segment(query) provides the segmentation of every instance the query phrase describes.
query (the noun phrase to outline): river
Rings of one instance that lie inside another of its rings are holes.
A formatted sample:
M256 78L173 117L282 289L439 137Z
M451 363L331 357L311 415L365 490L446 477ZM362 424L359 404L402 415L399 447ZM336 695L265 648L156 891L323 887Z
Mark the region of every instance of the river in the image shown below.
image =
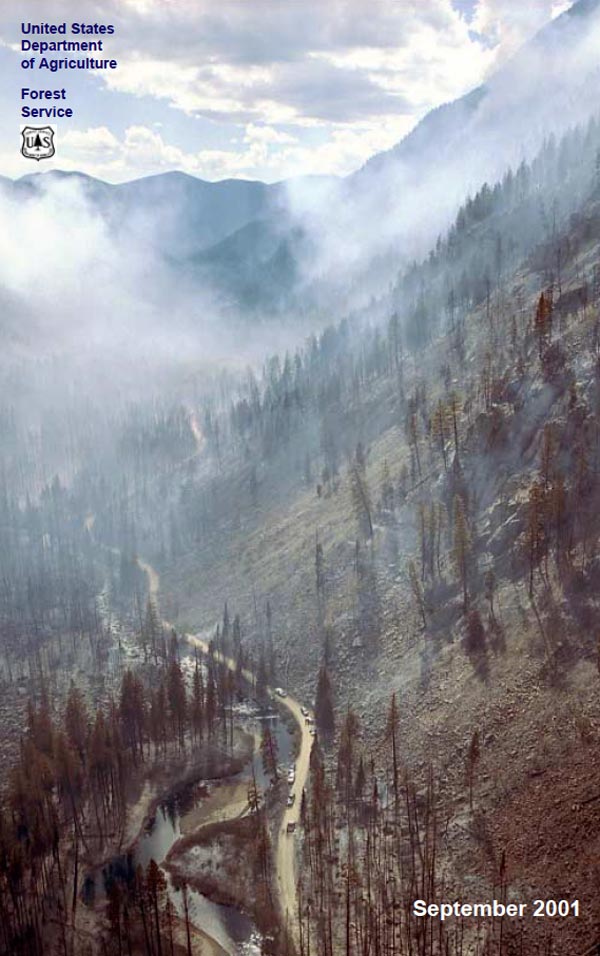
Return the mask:
M107 866L87 879L87 893L91 890L90 881L96 898L104 898L106 882L112 874L127 878L139 864L145 869L153 858L161 867L172 847L182 835L182 821L206 799L206 789L200 780L193 784L177 787L159 805L129 854L117 856ZM235 956L258 956L261 951L261 937L256 927L248 916L234 907L218 904L190 888L188 892L190 918L195 927L217 944L212 951L216 953L222 952ZM243 701L234 707L236 725L254 735L260 735L267 719L277 742L280 765L287 767L293 759L293 737L283 719L274 711L260 712L252 701ZM253 757L241 772L218 783L233 784L251 780L253 772L259 789L263 790L270 784L265 775L260 752L255 750ZM184 913L182 895L165 869L168 891L175 910L181 917Z

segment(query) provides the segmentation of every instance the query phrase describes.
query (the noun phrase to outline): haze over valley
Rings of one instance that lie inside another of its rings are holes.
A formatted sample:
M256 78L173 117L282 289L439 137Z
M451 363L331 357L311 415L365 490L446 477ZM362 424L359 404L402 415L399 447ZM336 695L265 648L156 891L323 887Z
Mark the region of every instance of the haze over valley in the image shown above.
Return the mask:
M325 170L269 180L191 175L185 162L141 177L101 177L71 164L0 179L0 757L0 956L190 956L542 956L592 953L599 942L599 746L600 338L600 0L554 6L537 31L513 21L522 43L481 73L479 86L430 110L396 143L344 172ZM424 919L413 907L414 900L527 903L524 917ZM453 25L485 54L484 30L496 3L453 6ZM172 107L193 118L184 43L174 46ZM372 47L357 47L329 54L340 68L382 70ZM244 20L248 96L265 50ZM161 12L133 1L128 12L140 29ZM282 60L297 40L273 14ZM535 919L534 900L562 902L559 916ZM126 67L122 73L144 112L150 102ZM263 141L293 149L282 120L278 134ZM324 85L320 109L333 111L333 92ZM231 36L215 13L212 39ZM137 59L144 82L154 83L148 62ZM428 70L436 56L413 43Z

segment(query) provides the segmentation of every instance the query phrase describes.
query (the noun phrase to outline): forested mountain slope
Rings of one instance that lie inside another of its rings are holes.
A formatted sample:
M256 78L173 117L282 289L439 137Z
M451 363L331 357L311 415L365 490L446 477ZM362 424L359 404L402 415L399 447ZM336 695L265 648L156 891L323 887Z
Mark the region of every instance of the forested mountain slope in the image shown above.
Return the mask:
M587 101L579 104L587 119L563 112L559 138L545 112L510 167L498 154L498 179L480 177L457 211L452 181L438 208L449 166L405 196L390 192L388 156L370 167L399 230L418 229L414 244L400 246L375 215L354 221L369 269L354 268L352 258L336 273L327 234L280 212L280 189L259 184L203 184L177 175L119 187L57 175L49 192L65 217L84 202L111 212L89 236L101 254L82 260L77 284L67 272L55 316L43 285L18 281L2 290L4 331L23 347L6 349L0 362L0 661L3 777L0 781L0 951L4 955L189 952L187 903L175 939L164 862L133 867L136 842L166 793L174 820L179 784L226 778L244 819L182 837L187 857L217 860L210 877L197 865L194 876L220 901L252 913L267 951L326 956L384 953L388 956L534 956L584 953L598 943L598 606L600 507L600 126ZM184 297L187 336L162 269L176 264L182 284L216 284L232 311L243 301L252 336L259 338L266 300L298 326L289 346L246 369L244 347L223 368L193 337L215 302ZM265 712L288 690L317 718L309 784L292 802L294 731L282 773L272 733L245 730L247 711ZM411 900L578 900L579 916L542 920L437 923L414 917ZM492 81L455 110L448 108L424 124L400 153L415 163L444 137L449 156L463 134L474 150L500 88ZM581 0L506 71L549 64L549 91L565 62L592 35L597 3ZM148 205L163 213L174 203L165 237L181 223L181 245L158 267L150 238L133 261L114 237L124 223L143 228ZM282 820L296 806L295 869L277 872ZM45 190L38 177L5 187L34 204ZM300 874L297 913L287 906L294 872ZM318 316L319 332L305 337L307 314ZM140 288L154 301L152 314L142 308ZM579 96L583 71L565 89ZM331 206L339 238L346 222Z
M78 910L79 851L89 865L124 836L150 780L211 765L237 766L231 715L237 697L249 691L239 674L250 668L259 687L283 685L315 708L318 728L308 792L299 804L298 871L303 873L299 926L327 956L344 950L349 925L365 944L404 954L415 944L466 956L477 931L471 926L441 931L410 916L410 901L430 887L432 896L581 899L580 918L523 923L523 953L547 953L549 939L576 956L595 941L597 775L592 757L598 738L597 611L600 238L599 127L594 119L557 140L549 137L535 157L474 192L426 258L396 268L394 283L296 350L266 359L261 370L207 372L192 359L163 366L145 359L135 371L123 361L66 364L7 357L0 367L5 402L0 417L2 434L0 596L5 764L2 860L20 863L2 868L8 946L37 934L28 952L43 953L38 895L25 908L17 904L30 877L60 927L59 893L72 893L72 932L93 915L110 936L105 910ZM185 641L162 626L143 567L160 572L159 611L180 633L200 631L237 662L233 680L212 656L186 672L181 663ZM268 826L277 826L277 796L246 846L270 886ZM509 956L520 943L520 926L492 924L482 929L481 952ZM144 898L130 882L121 889L142 923ZM285 927L271 903L259 911L266 927ZM380 919L393 906L406 915L398 926Z
M271 661L278 679L315 695L315 673L327 676L315 701L327 734L325 695L333 698L336 731L328 759L335 766L338 747L348 747L348 706L353 712L351 760L355 773L375 751L390 788L389 700L393 693L400 765L419 790L432 770L439 818L446 821L436 872L451 894L506 892L519 899L580 897L585 916L550 928L532 920L524 927L526 952L539 952L552 934L561 951L582 952L594 933L596 799L600 784L592 758L600 716L597 667L598 455L600 392L600 201L594 157L597 149L595 127L544 149L532 167L482 190L460 212L455 225L427 261L400 279L392 297L399 312L419 289L406 332L398 318L358 334L351 319L311 344L301 356L269 363L263 376L229 412L229 441L220 431L221 478L211 483L189 481L182 494L185 533L173 513L163 597L185 626L204 627L220 619L224 603L240 616L247 653ZM574 205L567 214L558 201L544 207L562 167ZM334 896L326 893L321 906L344 922ZM226 465L231 440L241 458L238 470ZM207 415L205 435L215 449L215 421ZM353 921L371 918L353 909Z

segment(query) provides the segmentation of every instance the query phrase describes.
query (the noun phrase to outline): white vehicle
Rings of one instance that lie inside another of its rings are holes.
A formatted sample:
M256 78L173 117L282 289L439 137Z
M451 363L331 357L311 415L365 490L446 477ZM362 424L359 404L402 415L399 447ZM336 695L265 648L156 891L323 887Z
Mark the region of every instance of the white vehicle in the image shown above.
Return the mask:
M309 716L309 712L307 708L303 706L301 708L301 714L306 718L310 717Z
M278 688L275 688L275 693L281 698L285 698L287 695L286 691L280 687L276 687Z
M315 727L312 727L310 730L310 735L314 737L317 733L317 731Z
M293 785L295 781L295 772L294 768L290 768L288 772L288 784Z
M296 797L295 793L290 793L287 798L287 806L288 808L293 806L295 802Z

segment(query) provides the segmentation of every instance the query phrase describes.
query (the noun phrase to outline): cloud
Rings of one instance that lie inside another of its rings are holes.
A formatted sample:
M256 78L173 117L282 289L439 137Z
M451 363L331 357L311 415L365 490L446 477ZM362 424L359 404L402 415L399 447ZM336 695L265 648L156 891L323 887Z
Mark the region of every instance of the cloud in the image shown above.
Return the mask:
M98 207L78 177L40 177L37 190L20 194L0 184L0 288L2 292L4 324L21 355L49 355L90 363L85 380L90 387L107 356L111 388L120 373L122 360L139 369L139 360L207 361L212 357L224 358L233 350L232 331L223 319L208 286L190 288L178 273L173 273L160 253L156 237L171 227L166 210L158 218L155 211L141 205L123 222ZM87 130L84 147L96 140L108 141L106 129ZM149 142L146 131L131 129L130 138ZM238 333L236 344L241 350L245 345ZM142 371L141 380L149 387Z
M62 156L61 164L66 168L78 169L87 167L89 161L93 160L99 172L110 171L114 173L127 169L136 169L141 172L157 168L173 168L183 167L187 162L185 154L179 149L166 143L159 133L146 126L133 125L127 128L124 136L121 140L105 126L88 129L84 131L69 131L63 135L60 143Z
M206 149L190 152L167 142L159 129L138 125L129 126L121 138L105 126L66 132L61 139L61 167L68 170L88 169L93 165L95 174L102 178L113 180L176 169L207 179L250 178L257 167L272 173L272 178L285 178L327 172L333 175L343 175L363 164L376 152L391 148L410 128L413 122L409 116L400 116L380 123L348 126L332 130L318 142L307 143L301 138L285 133L266 125L248 124L240 138L232 141L229 149Z
M89 344L121 333L127 321L136 328L143 307L140 291L148 287L146 265L139 252L116 242L103 219L90 208L76 180L65 180L60 182L42 181L43 194L21 199L0 190L0 286L14 304L15 315L21 317L35 347L51 342L58 351L66 341ZM18 250L28 249L27 256Z
M284 177L321 174L325 169L329 174L341 176L362 165L375 153L391 148L411 129L412 121L410 117L399 117L391 121L365 126L357 126L334 129L324 142L315 146L301 144L285 149L278 158Z
M470 27L485 38L486 43L493 48L493 55L488 68L493 68L513 54L531 37L549 21L570 7L570 2L556 2L556 0L530 0L526 3L516 3L512 0L478 0Z
M573 4L573 0L558 0L552 4L551 15L553 19L561 15L571 8Z
M95 74L99 86L123 97L143 98L143 133L128 131L114 143L111 97L106 97L100 134L71 130L65 137L71 157L84 157L91 172L116 176L134 175L153 161L157 172L169 163L209 179L242 175L275 180L305 160L312 172L347 173L367 159L372 148L388 148L434 107L460 96L475 86L516 47L564 6L561 0L532 0L526 5L507 0L478 0L470 23L451 0L352 0L310 0L279 2L267 0L143 0L89 0L85 19L115 23L116 33L105 43L119 62L119 69ZM81 19L80 4L74 0L49 0L43 16ZM151 122L153 112L171 131L162 139ZM22 5L10 0L15 17L22 18ZM129 104L129 115L135 116L135 106ZM124 102L115 107L123 115Z
M309 0L302 3L242 2L227 0L219 6L182 0L177 5L151 2L127 5L125 14L108 1L105 5L118 21L117 39L120 69L102 76L111 90L161 99L180 111L218 121L313 124L350 123L410 112L414 115L438 103L441 96L457 96L478 81L490 55L470 34L466 24L448 0L431 0L426 4L413 0L400 4L393 0L379 0L376 10L361 0L332 0L328 5Z
M68 131L63 135L61 145L69 151L73 151L83 157L87 154L88 158L93 158L101 162L105 159L111 159L119 149L119 142L116 136L105 126L80 131L74 130Z
M105 126L92 128L82 131L69 131L61 138L61 167L67 170L88 169L93 163L96 175L110 180L143 175L158 171L179 170L210 179L231 178L249 176L258 164L267 165L276 162L271 150L279 151L296 143L296 139L269 127L249 124L242 138L243 148L233 143L231 149L202 149L196 152L189 152L166 141L160 131L143 125L129 125L121 139Z
M268 144L287 144L297 142L297 138L288 134L278 131L268 126L249 124L246 129L244 138L244 142L251 143L257 142Z

